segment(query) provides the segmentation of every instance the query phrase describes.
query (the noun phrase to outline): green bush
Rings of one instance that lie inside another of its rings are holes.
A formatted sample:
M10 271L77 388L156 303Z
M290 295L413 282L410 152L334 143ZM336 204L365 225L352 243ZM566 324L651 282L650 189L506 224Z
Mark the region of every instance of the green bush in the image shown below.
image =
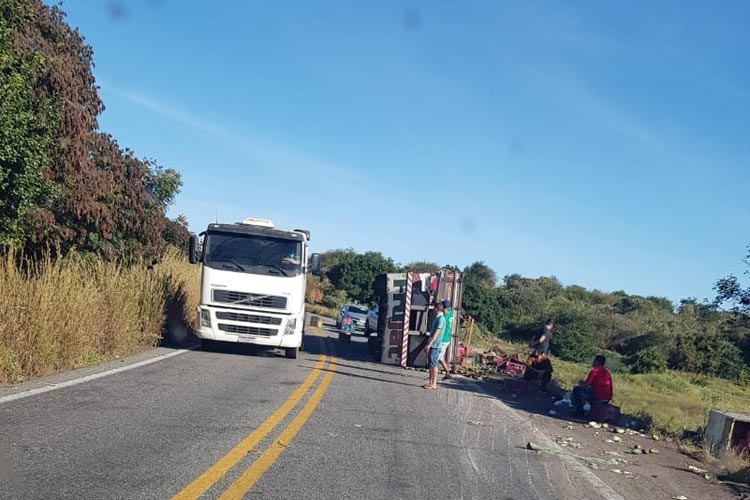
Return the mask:
M353 252L343 252L339 261L327 271L326 276L337 290L345 292L345 295L360 304L367 305L374 303L375 298L372 286L377 274L394 272L398 269L392 259L384 257L380 252L367 252L363 254L357 254Z
M598 352L602 343L594 328L592 309L583 303L562 298L555 298L548 311L549 317L554 318L555 322L551 344L551 350L554 355L568 361L589 362Z
M719 377L731 380L740 381L742 377L742 373L748 369L742 350L733 343L711 332L699 332L679 335L676 340L669 359L669 367L675 369Z
M627 356L631 356L637 353L637 352L646 350L650 348L662 346L668 342L666 336L659 332L650 332L645 334L634 336L627 339L618 347L618 350Z
M666 371L667 367L666 357L661 349L655 346L651 346L636 352L627 358L627 364L629 365L631 373L639 374L654 373L662 373Z
M332 290L324 296L322 303L324 307L337 310L341 309L347 301L347 294L342 290Z

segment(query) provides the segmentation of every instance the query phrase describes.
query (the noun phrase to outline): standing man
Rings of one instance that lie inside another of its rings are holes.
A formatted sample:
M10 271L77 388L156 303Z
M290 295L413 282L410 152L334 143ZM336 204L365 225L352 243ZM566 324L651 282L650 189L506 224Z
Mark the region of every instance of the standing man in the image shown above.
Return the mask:
M432 327L429 341L425 347L428 357L429 382L422 388L434 390L437 390L437 381L439 361L443 335L445 330L446 322L444 314L444 308L442 303L438 302L435 306L436 315Z
M552 319L548 319L542 328L539 333L531 343L530 347L534 349L538 352L547 357L549 353L549 346L550 340L552 336L552 330L554 323Z
M444 310L444 316L446 321L445 326L445 330L442 338L442 342L440 354L440 365L446 373L443 380L447 380L451 379L450 368L446 360L446 353L451 344L452 328L452 324L454 312L450 300L445 299L442 303Z
M584 406L586 402L592 403L599 402L607 404L612 400L613 390L611 375L609 371L605 368L606 358L601 355L597 355L594 359L592 365L592 369L585 380L580 381L578 385L573 389L572 397L575 408L579 417L584 416Z

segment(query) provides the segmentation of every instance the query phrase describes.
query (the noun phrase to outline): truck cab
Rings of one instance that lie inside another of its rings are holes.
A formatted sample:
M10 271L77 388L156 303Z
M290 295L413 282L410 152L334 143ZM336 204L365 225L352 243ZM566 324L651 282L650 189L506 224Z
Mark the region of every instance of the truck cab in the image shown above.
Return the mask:
M308 257L309 230L278 230L271 221L265 219L247 218L238 224L209 224L198 251L198 238L191 234L189 255L191 263L202 262L200 302L198 308L199 327L195 333L207 349L216 342L247 343L283 349L287 358L295 358L302 345L304 323L306 278ZM310 260L312 269L319 267L319 256L315 253Z

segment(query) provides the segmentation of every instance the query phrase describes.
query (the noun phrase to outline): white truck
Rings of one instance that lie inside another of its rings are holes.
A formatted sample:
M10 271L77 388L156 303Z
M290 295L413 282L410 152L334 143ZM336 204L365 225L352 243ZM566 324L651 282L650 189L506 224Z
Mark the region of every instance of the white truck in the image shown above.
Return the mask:
M238 224L209 224L199 249L198 235L190 234L189 260L193 264L202 263L201 290L198 311L199 327L195 333L207 350L217 342L246 343L283 349L287 358L295 358L302 347L305 309L306 275L308 271L319 272L320 255L310 254L308 270L308 247L310 232L306 230L278 230L269 219L247 218Z

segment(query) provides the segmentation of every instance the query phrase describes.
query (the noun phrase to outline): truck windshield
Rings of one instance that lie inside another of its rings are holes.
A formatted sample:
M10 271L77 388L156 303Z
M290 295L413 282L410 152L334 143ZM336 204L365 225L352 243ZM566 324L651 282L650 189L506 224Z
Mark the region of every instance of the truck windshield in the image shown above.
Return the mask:
M204 259L204 264L212 268L238 272L267 275L292 276L301 274L301 244L297 241L254 235L247 235L224 233L207 233L204 243L205 250Z

